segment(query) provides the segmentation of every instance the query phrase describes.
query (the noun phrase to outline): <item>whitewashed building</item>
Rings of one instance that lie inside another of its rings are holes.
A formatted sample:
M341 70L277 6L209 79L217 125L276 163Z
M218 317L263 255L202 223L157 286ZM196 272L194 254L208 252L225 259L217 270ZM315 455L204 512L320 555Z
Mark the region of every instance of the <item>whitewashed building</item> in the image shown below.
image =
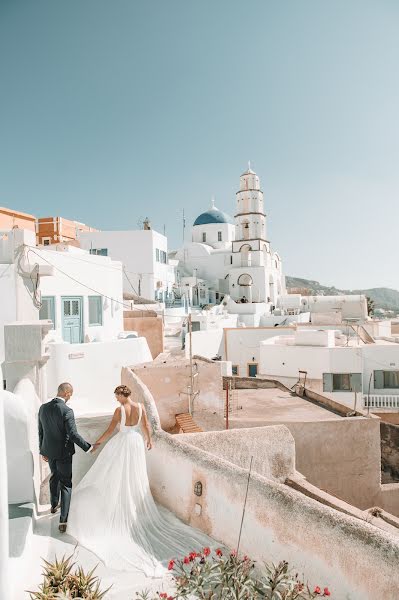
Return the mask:
M294 331L274 332L278 335L260 341L259 356L259 375L275 378L291 387L300 379L304 380L306 374L307 386L314 391L324 394L350 407L369 408L375 411L396 412L399 408L399 343L385 339L377 339L364 343L358 336L353 334L349 337L343 329L318 329L305 328Z
M81 247L94 255L107 256L119 261L123 264L123 291L129 293L152 300L164 301L171 295L175 281L175 268L168 263L168 244L166 236L150 228L147 220L142 230L83 232L78 232L78 240Z
M225 213L216 208L213 202L211 208L197 217L192 227L192 241L176 252L173 256L179 261L178 270L181 280L188 277L205 284L206 294L202 299L198 297L193 299L193 304L217 303L222 295L229 294L233 300L239 301L244 298L249 303L253 302L265 304L265 313L277 305L279 297L286 291L281 259L278 253L273 250L267 235L265 208L259 178L249 167L240 177L240 188L236 195L236 211L234 220Z
M145 337L140 339L134 332L124 333L123 310L122 264L105 256L94 255L68 244L57 244L40 248L35 246L35 233L27 230L16 229L0 233L0 292L3 299L3 308L0 312L0 361L2 368L3 387L13 391L14 383L35 360L44 367L46 384L37 392L42 402L48 394L53 395L60 380L70 380L84 397L103 396L104 382L108 377L110 398L112 404L112 384L120 380L120 367L152 359ZM45 326L44 348L38 350L40 357L33 358L32 340L41 336L36 332L41 320ZM8 350L4 336L4 328L12 325L15 329L8 336ZM21 346L25 346L26 364L18 358ZM19 332L19 325L24 325L25 342Z

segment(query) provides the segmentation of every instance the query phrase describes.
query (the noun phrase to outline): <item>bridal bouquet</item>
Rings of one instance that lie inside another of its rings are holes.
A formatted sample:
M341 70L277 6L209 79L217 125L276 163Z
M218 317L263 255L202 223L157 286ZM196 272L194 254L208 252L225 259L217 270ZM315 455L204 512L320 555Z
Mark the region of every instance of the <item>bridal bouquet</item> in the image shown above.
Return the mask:
M136 593L137 600L259 600L312 600L318 598L326 598L332 595L328 589L317 586L312 589L306 584L300 580L298 574L294 574L289 571L288 563L283 561L276 565L265 565L264 572L258 572L253 561L247 556L239 557L235 551L224 553L220 548L211 553L210 548L205 548L200 552L192 552L182 559L170 561L168 568L173 573L176 590L173 595L163 592L157 592L155 596L147 591Z

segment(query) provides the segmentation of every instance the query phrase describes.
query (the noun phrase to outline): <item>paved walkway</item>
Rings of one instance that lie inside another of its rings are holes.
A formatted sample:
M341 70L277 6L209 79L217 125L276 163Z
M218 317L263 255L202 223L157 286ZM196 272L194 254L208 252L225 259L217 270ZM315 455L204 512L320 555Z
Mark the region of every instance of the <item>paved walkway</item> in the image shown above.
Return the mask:
M71 555L75 550L76 562L87 570L98 564L96 573L102 579L102 589L113 586L106 598L108 600L136 600L135 592L147 589L171 592L171 579L168 575L165 579L148 579L144 575L110 570L100 563L96 556L84 548L75 548L77 542L66 534L60 534L58 530L58 515L47 515L40 517L36 522L33 534L30 527L30 512L29 507L13 507L10 522L10 574L14 589L7 600L25 600L29 598L26 590L35 591L42 580L42 559L53 560L55 556L59 557Z

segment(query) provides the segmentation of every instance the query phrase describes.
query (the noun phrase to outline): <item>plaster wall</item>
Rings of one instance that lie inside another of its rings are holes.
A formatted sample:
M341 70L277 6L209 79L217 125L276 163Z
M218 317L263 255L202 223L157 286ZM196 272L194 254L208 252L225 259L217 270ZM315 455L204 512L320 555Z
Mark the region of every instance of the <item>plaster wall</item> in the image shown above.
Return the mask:
M253 457L252 467L253 471L267 478L284 483L286 478L296 476L295 461L295 442L287 427L280 425L268 427L260 427L248 429L240 429L190 434L189 443L194 446L245 469L249 469L251 456ZM187 434L179 434L174 437L183 441L187 441Z
M163 336L164 330L162 317L156 315L147 317L145 313L141 316L136 316L134 311L124 311L124 331L136 331L139 336L146 338L153 360L164 350L164 341ZM140 313L141 311L136 311Z
M367 419L360 417L353 417L348 419L314 422L285 422L295 441L296 455L296 468L301 473L314 485L343 500L361 509L366 509L377 505L380 494L381 472L381 451L380 446L379 423L377 419ZM399 503L394 513L399 515Z
M27 379L22 379L17 385L13 393L5 391L1 393L1 398L4 408L4 418L6 433L7 461L8 489L8 504L13 504L33 502L39 497L40 490L41 468L38 452L39 448L37 418L40 402L35 392L33 383Z
M127 364L131 365L153 360L146 339L143 337L130 339L122 339L113 341L85 344L78 344L52 343L48 344L48 351L50 358L46 366L47 376L48 397L52 398L56 395L58 384L64 381L70 382L74 388L74 396L70 402L77 414L113 411L115 407L115 400L113 392L116 386L120 384L120 376L121 368Z
M188 412L188 397L186 393L190 382L190 370L189 361L169 362L163 363L155 363L133 367L133 373L137 375L153 396L160 419L161 425L164 430L172 430L176 423L176 414ZM219 362L207 362L196 359L194 361L199 373L196 385L200 391L199 397L195 401L195 410L209 409L214 410L219 409L221 405L222 389L222 375L221 370L224 366Z

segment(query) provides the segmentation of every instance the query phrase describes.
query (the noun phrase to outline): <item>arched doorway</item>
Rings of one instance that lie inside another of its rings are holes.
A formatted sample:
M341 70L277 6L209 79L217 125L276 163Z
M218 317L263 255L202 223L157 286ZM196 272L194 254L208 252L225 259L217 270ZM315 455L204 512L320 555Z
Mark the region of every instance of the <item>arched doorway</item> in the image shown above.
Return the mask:
M246 267L251 266L251 246L248 244L244 244L246 245L241 246L240 250L241 258L241 265L242 267Z
M252 289L253 281L252 277L248 274L245 273L240 275L237 282L239 286L239 299L245 298L248 302L252 302Z

